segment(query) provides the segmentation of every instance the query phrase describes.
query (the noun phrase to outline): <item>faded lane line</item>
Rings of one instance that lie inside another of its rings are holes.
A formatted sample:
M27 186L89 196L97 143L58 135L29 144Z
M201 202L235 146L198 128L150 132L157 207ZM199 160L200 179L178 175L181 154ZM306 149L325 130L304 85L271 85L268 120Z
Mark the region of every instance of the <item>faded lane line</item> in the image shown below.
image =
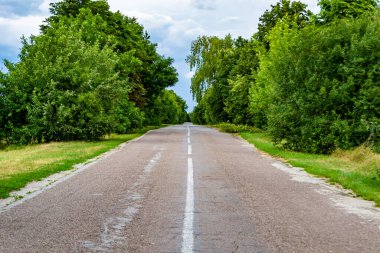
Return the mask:
M152 158L148 163L143 169L142 173L137 180L130 189L129 189L125 198L121 199L119 204L118 209L122 210L120 214L115 216L106 218L103 225L103 234L102 232L100 243L98 243L91 241L86 241L82 242L82 250L89 252L110 252L114 246L121 245L125 243L127 239L123 233L127 225L132 221L139 211L142 206L142 202L144 198L143 193L142 195L141 190L145 189L142 186L144 182L152 171L157 163L161 158L163 147L161 146Z
M190 129L191 128L187 127L187 135L188 151L188 155L192 155L192 151L191 140L190 133Z
M187 184L186 199L185 214L183 226L182 239L183 237L181 252L184 253L188 253L193 252L194 248L194 233L193 229L194 217L194 186L193 165L193 161L191 157L188 157L188 165ZM188 154L191 155L190 132L189 126L187 127L188 133Z

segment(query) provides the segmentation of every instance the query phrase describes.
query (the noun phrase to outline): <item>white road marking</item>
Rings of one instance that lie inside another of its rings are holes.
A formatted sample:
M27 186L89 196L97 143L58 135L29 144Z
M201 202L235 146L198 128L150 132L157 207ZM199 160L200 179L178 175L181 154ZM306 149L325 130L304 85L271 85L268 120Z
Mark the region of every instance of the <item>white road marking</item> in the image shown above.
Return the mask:
M182 244L181 253L189 253L194 251L194 231L193 227L194 221L194 184L193 165L193 161L191 157L188 157L188 165L187 184L186 197L185 214L183 226L182 236L183 242L182 240ZM191 155L190 129L191 128L187 127L188 133L188 154Z
M183 239L181 251L183 253L188 253L193 252L194 246L194 238L193 234L194 234L193 228L194 214L194 188L193 167L193 163L192 158L188 158L188 166L187 185L186 200L185 215L182 236Z

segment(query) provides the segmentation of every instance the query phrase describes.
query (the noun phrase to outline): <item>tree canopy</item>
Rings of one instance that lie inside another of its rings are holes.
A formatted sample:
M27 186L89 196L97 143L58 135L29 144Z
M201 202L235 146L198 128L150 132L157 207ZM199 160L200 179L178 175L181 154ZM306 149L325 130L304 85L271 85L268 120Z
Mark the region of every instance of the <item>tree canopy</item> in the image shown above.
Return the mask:
M321 10L319 14L319 17L322 23L329 23L335 20L338 20L344 18L355 18L359 17L364 14L369 14L373 13L378 5L378 0L359 0L361 1L355 0L321 0L317 3L320 6Z
M135 19L123 15L119 12L111 12L107 1L77 0L66 0L51 4L51 15L41 27L41 34L22 39L23 44L20 54L20 61L16 63L5 62L9 73L0 73L0 141L4 140L10 143L31 143L68 140L94 140L113 132L123 133L150 123L181 123L187 119L186 106L185 102L171 91L165 89L177 83L177 73L173 66L173 60L159 55L156 50L156 45L149 40L149 36ZM161 105L168 105L165 109ZM160 112L155 114L150 111Z
M307 9L307 5L301 2L297 1L285 0L280 0L276 5L271 5L271 9L265 11L263 15L259 18L258 31L254 35L255 39L260 42L265 42L266 47L268 46L268 42L265 41L265 39L269 33L274 27L277 23L285 20L289 21L294 25L298 27L302 28L308 25L312 16L313 15L311 11Z
M320 0L321 13L315 15L308 11L306 5L297 1L281 0L262 15L257 32L249 40L241 38L234 39L230 35L223 38L202 36L193 42L188 60L191 69L195 70L191 90L198 103L191 115L194 123L211 124L226 122L251 125L268 131L276 144L287 149L317 153L329 153L337 148L348 149L365 143L372 146L375 150L380 150L380 87L379 56L380 34L379 12L376 8L377 1Z

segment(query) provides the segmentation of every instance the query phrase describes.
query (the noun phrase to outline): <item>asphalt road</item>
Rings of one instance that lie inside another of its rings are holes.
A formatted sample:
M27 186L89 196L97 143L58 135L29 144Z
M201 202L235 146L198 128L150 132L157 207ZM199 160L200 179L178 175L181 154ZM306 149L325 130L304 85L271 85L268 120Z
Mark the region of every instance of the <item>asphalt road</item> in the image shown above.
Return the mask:
M380 213L378 209L357 205L363 202L348 197L340 191L302 174L293 172L277 161L262 155L238 138L204 127L185 125L169 127L151 132L55 186L16 206L0 213L0 252L175 252L380 252Z

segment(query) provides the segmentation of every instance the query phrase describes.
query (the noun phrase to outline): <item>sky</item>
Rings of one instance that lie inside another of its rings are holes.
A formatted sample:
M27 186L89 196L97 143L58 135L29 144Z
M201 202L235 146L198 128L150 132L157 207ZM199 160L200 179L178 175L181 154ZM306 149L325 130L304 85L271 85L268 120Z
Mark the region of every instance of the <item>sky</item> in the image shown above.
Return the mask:
M120 11L127 16L134 17L145 27L153 42L157 44L159 53L175 60L174 65L179 75L179 81L172 89L180 96L185 99L191 111L196 104L193 100L190 91L192 73L185 61L186 57L190 52L191 42L201 35L208 35L223 36L230 34L234 37L242 36L249 39L256 31L260 16L279 0L107 0L112 11ZM32 34L37 35L39 31L39 27L45 18L49 16L49 4L55 0L0 0L0 59L6 59L16 63L21 46L20 38L24 35L28 37ZM300 0L308 5L309 9L315 13L318 12L317 0ZM0 62L0 70L5 71L4 67Z

